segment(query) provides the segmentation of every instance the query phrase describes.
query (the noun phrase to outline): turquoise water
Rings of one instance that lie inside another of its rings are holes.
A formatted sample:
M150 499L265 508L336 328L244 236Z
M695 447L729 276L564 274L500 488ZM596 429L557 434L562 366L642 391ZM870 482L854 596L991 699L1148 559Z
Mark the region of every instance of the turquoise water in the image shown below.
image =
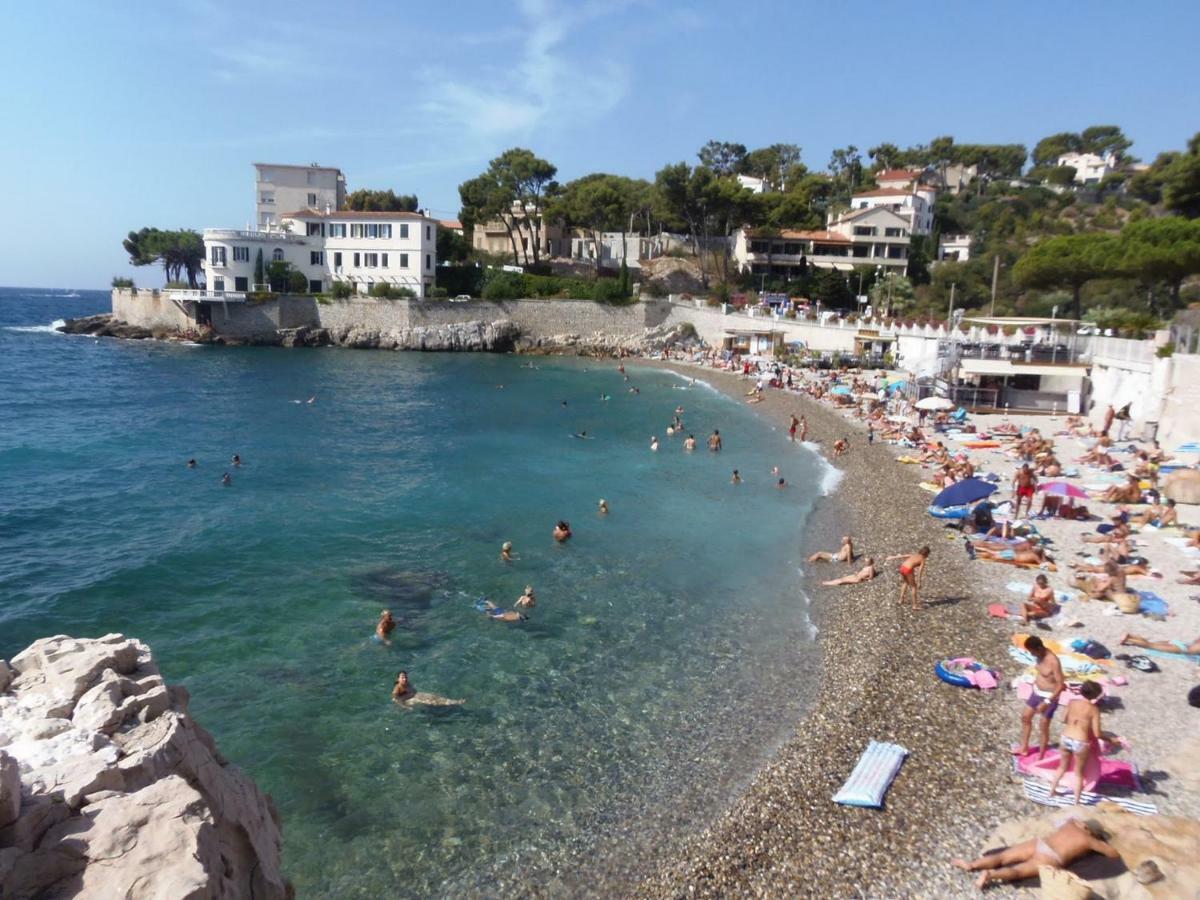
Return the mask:
M150 642L168 679L188 686L197 718L276 801L284 819L286 866L302 897L601 894L706 820L749 778L801 715L812 690L817 658L799 579L799 535L821 488L825 465L739 404L666 373L630 366L632 395L611 362L539 359L533 371L519 357L186 346L65 336L37 329L56 319L107 310L107 294L0 290L0 657L43 635L125 632ZM481 594L509 606L527 582L536 588L539 603L523 626L488 621L472 607ZM388 699L399 668L408 669L416 689L467 699L460 708L398 709ZM688 455L664 430L677 403L702 449ZM390 648L371 640L373 621L385 606L402 621ZM558 518L570 520L576 538L557 546L549 533ZM726 438L720 456L702 447L714 427ZM512 540L519 561L504 565L497 556L502 541ZM793 485L775 490L774 464ZM657 455L647 448L652 433L664 443ZM729 484L735 466L747 483ZM596 514L602 496L613 512Z

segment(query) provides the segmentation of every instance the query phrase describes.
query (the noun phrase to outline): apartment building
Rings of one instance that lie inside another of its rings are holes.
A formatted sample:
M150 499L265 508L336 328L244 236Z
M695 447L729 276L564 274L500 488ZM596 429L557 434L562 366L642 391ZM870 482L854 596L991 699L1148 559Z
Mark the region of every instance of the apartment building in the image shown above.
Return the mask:
M273 261L284 261L305 275L311 293L329 292L334 282L348 282L358 294L366 294L378 282L411 289L418 297L425 297L434 284L436 265L436 221L421 213L302 209L281 214L276 230L242 231L231 229L205 229L204 238L206 255L204 267L208 289L213 292L241 292L255 289L255 268L261 251L264 268Z
M1067 153L1059 156L1056 161L1057 166L1068 166L1075 170L1074 181L1079 184L1098 184L1104 177L1119 170L1120 166L1116 153L1103 156L1092 153Z
M921 172L909 170L889 170L879 174L876 179L878 185L876 189L855 193L851 199L851 211L884 207L907 219L909 231L915 235L929 235L933 229L934 206L937 192L935 187L918 182Z
M533 217L521 217L519 204L514 204L513 213L501 219L475 224L472 229L472 247L476 250L488 253L512 257L515 248L518 265L528 265L534 263L534 245L536 241L538 259L546 259L557 256L567 256L570 251L570 237L560 223L549 223L543 215L534 221Z
M343 173L337 168L320 166L314 163L308 166L264 163L254 163L256 174L256 227L261 230L280 229L284 212L303 209L340 210L345 206L346 182Z

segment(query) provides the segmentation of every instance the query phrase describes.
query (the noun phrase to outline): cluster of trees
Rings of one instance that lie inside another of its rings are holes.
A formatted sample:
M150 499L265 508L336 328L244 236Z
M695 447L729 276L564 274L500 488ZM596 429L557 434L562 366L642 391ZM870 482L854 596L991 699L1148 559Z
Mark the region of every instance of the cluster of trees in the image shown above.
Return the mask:
M122 243L131 265L140 266L162 264L167 283L179 283L186 280L189 287L196 288L204 257L204 246L202 236L197 232L189 229L167 230L145 227L136 232L130 231Z
M397 195L391 190L359 189L348 194L345 199L345 209L361 211L414 212L418 210L418 196L407 194Z

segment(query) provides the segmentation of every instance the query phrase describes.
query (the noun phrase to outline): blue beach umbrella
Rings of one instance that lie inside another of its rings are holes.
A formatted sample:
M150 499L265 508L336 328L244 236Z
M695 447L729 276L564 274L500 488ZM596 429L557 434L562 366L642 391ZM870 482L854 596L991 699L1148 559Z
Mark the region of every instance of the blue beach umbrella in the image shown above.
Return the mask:
M933 505L944 508L969 504L982 499L992 494L997 488L995 484L976 478L971 478L956 483L940 492L933 500Z
M845 385L836 385L831 390L832 394L851 395L852 392L850 387Z

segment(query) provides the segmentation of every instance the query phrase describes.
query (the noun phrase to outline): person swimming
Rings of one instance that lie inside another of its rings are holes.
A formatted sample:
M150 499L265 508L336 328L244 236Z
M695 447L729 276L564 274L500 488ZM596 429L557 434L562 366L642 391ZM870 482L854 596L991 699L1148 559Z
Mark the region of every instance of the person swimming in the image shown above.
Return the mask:
M232 482L231 475L227 472L223 474L221 481L222 486L231 486Z
M381 613L375 629L375 637L380 641L386 645L390 645L389 636L396 627L396 623L390 610L385 609Z
M513 545L511 541L505 541L502 545L500 556L500 560L507 562L511 562L517 558L512 554Z
M494 621L515 622L524 622L529 620L529 616L515 610L509 610L496 606L491 600L483 599L475 606L479 611L484 613L488 618Z
M731 482L733 484L739 484L743 482L738 469L733 470Z
M572 436L579 439L590 440L595 439L591 436L589 436L586 430L572 434Z
M393 702L406 706L417 705L440 706L450 706L461 705L465 703L465 699L452 699L429 693L415 691L410 682L406 671L400 671L391 692L391 698Z
M652 436L650 444L650 451L657 451L659 448L659 444L657 436Z
M787 487L787 481L782 477L780 477L777 482L776 487L778 489L783 489Z
M231 461L233 466L237 467L241 467L241 462L240 455L234 454Z
M572 534L569 523L564 520L559 520L556 525L552 535L557 542L564 542L571 538Z
M599 502L598 510L600 514L605 515L609 514L609 508L607 503L605 499L601 498Z
M684 449L688 452L694 451L696 447L696 440L693 435L689 434L688 438L684 441Z
M187 461L187 468L191 469L195 469L197 467L197 463L196 459L192 458Z
M514 606L531 610L536 604L536 600L533 587L530 585L526 585L522 594L515 602Z

